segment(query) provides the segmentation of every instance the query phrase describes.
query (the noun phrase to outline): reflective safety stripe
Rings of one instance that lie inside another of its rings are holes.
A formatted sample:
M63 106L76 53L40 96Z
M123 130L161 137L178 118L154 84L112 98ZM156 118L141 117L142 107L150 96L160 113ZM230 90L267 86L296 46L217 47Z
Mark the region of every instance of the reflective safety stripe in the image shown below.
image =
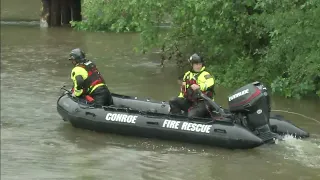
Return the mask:
M101 83L96 85L90 90L92 91L88 92L90 94L97 88L106 84L103 83Z

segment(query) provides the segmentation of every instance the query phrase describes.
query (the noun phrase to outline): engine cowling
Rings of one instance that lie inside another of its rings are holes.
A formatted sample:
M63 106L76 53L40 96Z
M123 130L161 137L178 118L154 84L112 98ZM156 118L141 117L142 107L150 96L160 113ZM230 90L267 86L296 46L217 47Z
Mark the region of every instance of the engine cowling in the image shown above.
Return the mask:
M236 90L232 95L228 97L228 101L230 112L243 115L246 119L247 123L249 127L252 131L258 131L258 133L270 132L269 120L270 116L270 98L268 94L267 89L262 83L258 82L253 82L242 87Z

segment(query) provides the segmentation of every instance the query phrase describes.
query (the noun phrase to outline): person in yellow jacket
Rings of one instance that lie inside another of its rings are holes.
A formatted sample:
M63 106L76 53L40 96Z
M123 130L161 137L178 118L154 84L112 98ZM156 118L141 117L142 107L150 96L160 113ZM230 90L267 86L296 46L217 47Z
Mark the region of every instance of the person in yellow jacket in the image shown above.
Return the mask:
M194 92L199 89L203 93L209 97L213 99L215 79L210 73L206 71L203 59L197 54L193 54L188 60L192 68L190 71L186 72L182 78L181 87L181 91L178 97L174 98L175 99L169 101L170 107L170 112L174 114L178 114L182 112L180 111L188 112L188 117L202 117L206 116L209 112L203 99Z
M113 103L111 94L101 74L98 70L95 64L91 61L86 59L85 54L80 48L76 48L71 51L69 59L75 67L72 70L70 75L73 82L74 87L72 89L72 95L77 97L84 98L88 101L92 102L97 105L106 106L110 105Z

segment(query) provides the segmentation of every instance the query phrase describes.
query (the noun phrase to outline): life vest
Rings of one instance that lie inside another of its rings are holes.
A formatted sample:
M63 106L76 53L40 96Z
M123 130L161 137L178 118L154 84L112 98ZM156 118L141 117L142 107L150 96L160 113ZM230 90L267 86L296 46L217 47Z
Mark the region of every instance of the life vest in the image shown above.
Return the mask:
M204 68L203 70L196 74L191 78L189 77L192 76L194 73L190 71L189 71L185 74L184 79L186 83L186 86L181 89L182 92L184 97L189 100L192 101L196 101L200 99L202 99L192 90L191 85L195 84L200 85L196 82L200 81L198 79L200 75L204 72ZM207 90L201 92L205 94L210 98L212 99L214 94L215 94L214 88L214 84L213 86L207 88Z
M82 67L88 72L88 77L84 80L83 91L84 91L83 94L90 94L92 90L96 85L101 84L105 84L105 82L101 74L98 70L96 66L93 62L89 61L87 62L82 64L76 65Z

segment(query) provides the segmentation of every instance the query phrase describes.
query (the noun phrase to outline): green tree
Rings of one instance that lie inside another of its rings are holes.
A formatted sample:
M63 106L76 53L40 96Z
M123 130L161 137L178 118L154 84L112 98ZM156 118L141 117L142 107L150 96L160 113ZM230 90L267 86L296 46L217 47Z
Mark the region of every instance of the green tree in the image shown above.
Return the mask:
M178 65L185 61L186 57L195 52L199 53L205 58L207 65L215 75L218 83L228 87L236 87L255 80L259 80L271 86L273 91L286 97L300 97L308 95L320 95L320 0L284 0L280 1L262 0L246 0L242 1L226 0L160 0L156 1L152 0L84 0L83 4L86 21L71 23L76 29L121 32L139 32L141 37L139 49L145 52L152 48L162 48L162 58L176 60ZM170 30L161 30L160 25L170 21Z

